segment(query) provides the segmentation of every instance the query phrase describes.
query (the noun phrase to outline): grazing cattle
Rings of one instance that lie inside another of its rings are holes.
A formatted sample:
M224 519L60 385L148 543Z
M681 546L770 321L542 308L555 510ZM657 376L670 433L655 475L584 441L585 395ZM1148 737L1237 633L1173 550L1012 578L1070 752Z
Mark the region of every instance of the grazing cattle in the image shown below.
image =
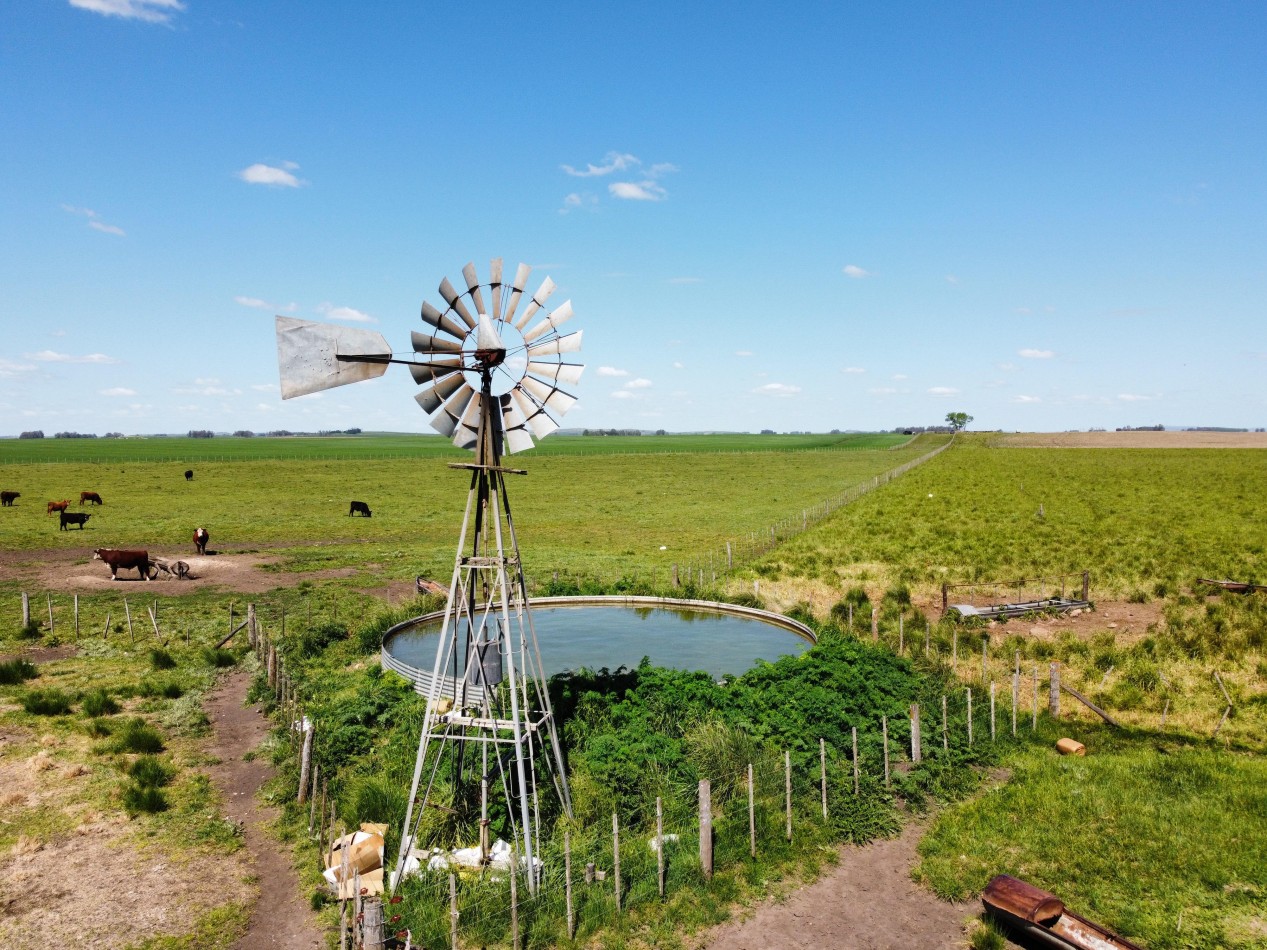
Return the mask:
M193 479L194 474L192 469L184 471L184 476L187 481Z
M155 557L152 561L153 566L159 571L164 573L177 579L187 579L190 575L190 569L188 563L182 560L170 561L166 559Z
M93 558L103 560L110 568L112 580L118 580L117 570L121 568L133 568L137 570L140 577L147 581L151 579L151 572L154 568L146 550L97 549L93 553Z
M100 505L103 503L101 497L97 492L89 491L84 491L80 493L80 500L79 502L81 506L86 502Z
M350 505L349 516L360 514L366 517L373 516L366 502L360 501L351 501Z
M82 531L85 523L92 515L85 513L77 513L67 512L63 510L59 513L60 525L60 530L67 530L67 526L73 524L77 524Z
M193 539L198 554L203 555L206 553L206 547L209 540L209 534L205 528L199 526L193 534Z
M51 515L54 512L65 512L71 502L68 500L64 500L59 502L52 501L48 502L47 510L47 514Z
M20 492L7 490L5 491L0 491L0 504L6 507L10 507L13 506L14 500L20 497Z

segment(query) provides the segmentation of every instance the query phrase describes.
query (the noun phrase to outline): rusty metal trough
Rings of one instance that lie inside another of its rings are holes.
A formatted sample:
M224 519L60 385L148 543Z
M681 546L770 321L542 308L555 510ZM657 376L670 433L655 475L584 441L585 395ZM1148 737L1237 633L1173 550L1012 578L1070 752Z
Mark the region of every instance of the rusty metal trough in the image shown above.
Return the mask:
M1143 950L1139 946L1108 929L1068 910L1059 898L1028 883L1007 875L996 875L982 893L983 904L990 913L1024 935L1061 950Z

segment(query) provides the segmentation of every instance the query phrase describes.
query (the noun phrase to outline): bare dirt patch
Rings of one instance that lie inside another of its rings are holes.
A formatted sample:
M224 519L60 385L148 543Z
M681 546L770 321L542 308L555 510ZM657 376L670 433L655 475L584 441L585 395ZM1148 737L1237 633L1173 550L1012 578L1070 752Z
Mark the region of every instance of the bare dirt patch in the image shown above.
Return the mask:
M966 945L966 925L981 912L980 902L954 903L943 901L913 882L910 873L917 860L916 846L927 826L923 821L908 823L899 837L862 846L845 846L840 851L839 864L814 883L799 889L785 899L761 904L742 919L724 924L707 934L701 945L709 950L792 950L796 948L845 947L861 950L935 950Z
M1252 448L1267 449L1267 433L1259 432L1161 431L1026 433L1000 434L992 439L994 445L1005 447L1079 448Z
M250 861L260 889L248 931L234 946L240 950L275 948L282 950L303 950L324 947L324 938L311 909L304 903L291 857L267 831L279 810L258 801L259 790L272 773L263 755L247 760L247 753L257 750L268 734L270 725L258 708L244 705L251 678L246 671L236 671L224 680L218 689L207 698L206 709L215 733L211 751L220 761L212 770L212 779L224 795L226 816L242 827Z

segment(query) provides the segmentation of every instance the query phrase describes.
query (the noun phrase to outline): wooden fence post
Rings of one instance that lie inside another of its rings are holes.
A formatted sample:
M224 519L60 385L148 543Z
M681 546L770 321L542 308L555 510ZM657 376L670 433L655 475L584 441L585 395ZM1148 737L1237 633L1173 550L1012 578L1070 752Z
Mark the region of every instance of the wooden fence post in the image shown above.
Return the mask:
M822 816L825 821L828 817L827 794L826 758L825 751L825 740L820 736L820 776Z
M755 816L753 770L753 766L749 762L747 769L748 810L749 826L750 848L750 856L755 859L756 853Z
M665 845L663 826L663 810L661 796L656 797L656 815L657 869L658 891L659 897L663 900L665 893L665 857L664 853Z
M996 738L996 685L992 680L990 683L990 736L992 743Z
M1014 737L1017 733L1017 709L1019 701L1020 676L1019 671L1013 673L1012 682L1012 734Z
M1049 714L1057 720L1060 716L1060 676L1059 665L1058 661L1051 661L1049 669Z
M943 750L948 752L948 732L947 709L947 697L944 693L941 699L942 710L941 725L941 729L943 741Z
M310 723L304 731L304 737L301 756L301 768L297 804L303 804L306 800L308 793L308 786L310 775L313 741L315 726Z
M793 836L792 831L792 805L791 782L790 752L785 749L785 802L786 824L786 838L790 842Z
M134 633L130 614L130 610L126 596L123 601L129 634L130 638L130 642L134 643L135 641Z
M510 895L510 908L512 940L512 950L520 950L520 941L518 911L518 890L517 881L519 874L519 866L517 845L512 843L511 852L511 867L509 875ZM617 876L617 890L619 890L618 875ZM528 873L533 873L531 868Z
M54 632L54 618L53 607L51 601L51 593L46 593L46 598L49 621L49 632L51 636Z
M920 719L920 709L918 704L911 704L910 711L911 735L911 754L913 763L918 764L922 761L921 750Z
M25 592L21 592L21 616L22 628L25 629L29 627L31 621L29 595Z
M458 931L459 915L456 892L456 874L450 873L449 878L450 910L450 932L451 950L459 950L458 935Z
M254 645L258 637L259 632L255 604L251 602L248 606L248 642L252 645Z
M899 655L904 655L904 615L899 614L899 638L898 651Z
M968 745L972 747L973 741L973 727L972 704L972 692L970 686L966 691L967 721L967 731Z
M888 741L887 720L887 716L882 716L882 730L883 746L884 768L884 778L886 788L890 787L890 770Z
M79 604L78 595L77 592L74 596L74 638L77 643L79 636Z
M706 880L711 880L713 872L713 835L711 801L711 784L709 779L700 779L698 793L699 799L699 851L702 869Z
M873 606L871 612L871 633L873 641L878 641L878 608Z
M854 793L856 797L859 793L859 784L860 776L858 758L857 727L851 727L852 739L852 759L853 773Z
M570 832L565 830L564 835L565 884L566 920L568 938L573 939L575 932L575 924L573 902L572 873L570 839Z

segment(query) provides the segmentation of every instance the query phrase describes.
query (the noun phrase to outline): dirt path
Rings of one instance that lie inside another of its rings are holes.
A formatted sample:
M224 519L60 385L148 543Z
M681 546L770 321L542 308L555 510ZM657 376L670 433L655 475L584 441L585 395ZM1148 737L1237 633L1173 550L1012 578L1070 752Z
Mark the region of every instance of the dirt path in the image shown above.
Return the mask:
M981 912L980 902L956 903L944 902L911 881L910 872L917 860L916 845L927 827L925 822L910 822L898 838L842 848L839 865L781 902L765 902L743 919L723 924L708 935L703 945L710 950L792 950L796 948L846 947L856 950L938 950L966 946L965 923Z
M245 761L245 753L257 749L269 732L269 723L258 709L244 704L252 677L244 671L234 671L206 700L206 710L215 733L211 751L221 762L212 769L212 779L224 794L226 815L244 828L245 844L251 856L260 891L247 934L234 945L235 950L274 948L281 950L307 950L326 946L315 915L302 899L298 878L287 852L265 829L276 817L279 809L261 804L256 796L272 770L262 756Z

